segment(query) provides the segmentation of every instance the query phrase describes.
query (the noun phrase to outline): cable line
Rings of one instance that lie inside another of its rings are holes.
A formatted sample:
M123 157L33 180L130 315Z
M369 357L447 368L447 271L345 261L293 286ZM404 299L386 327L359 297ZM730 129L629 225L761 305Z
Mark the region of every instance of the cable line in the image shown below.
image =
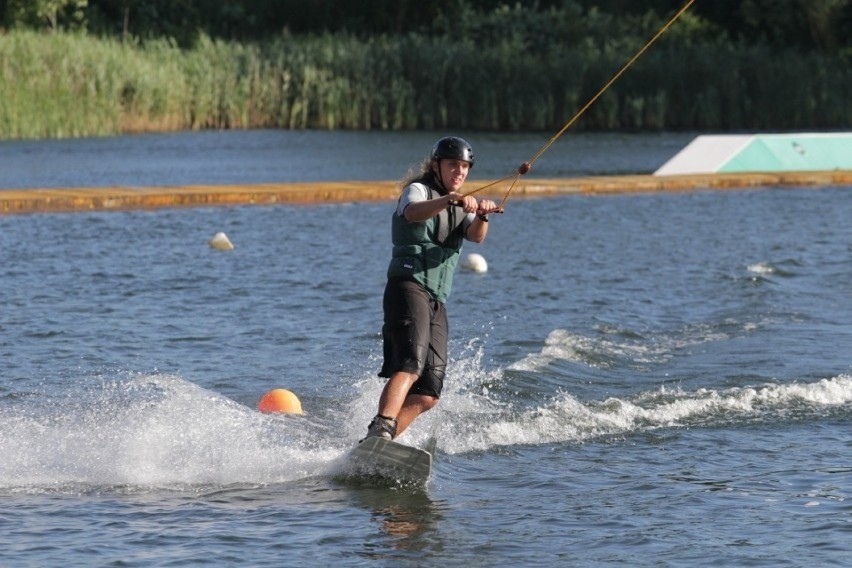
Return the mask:
M626 70L667 30L674 24L677 19L691 7L695 0L688 0L685 5L642 46L609 80L579 111L527 161L520 165L516 171L499 180L465 193L464 196L470 195L499 184L509 179L514 178L511 185L499 205L499 212L503 212L504 206L521 175L528 173L534 164L585 112L590 107L596 102L611 85L617 81Z

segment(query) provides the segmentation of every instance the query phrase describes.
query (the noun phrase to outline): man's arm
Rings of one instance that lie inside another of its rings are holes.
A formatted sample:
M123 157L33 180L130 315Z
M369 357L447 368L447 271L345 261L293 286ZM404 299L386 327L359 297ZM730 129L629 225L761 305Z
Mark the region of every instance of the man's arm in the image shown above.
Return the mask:
M407 205L404 210L404 216L407 221L412 222L423 222L437 215L449 206L451 202L460 199L460 195L456 193L448 193L450 194L433 199L412 202Z
M468 240L473 242L480 243L484 241L487 235L488 229L488 224L487 215L497 210L498 206L494 201L488 200L483 200L478 205L476 212L477 214L469 226L465 235Z

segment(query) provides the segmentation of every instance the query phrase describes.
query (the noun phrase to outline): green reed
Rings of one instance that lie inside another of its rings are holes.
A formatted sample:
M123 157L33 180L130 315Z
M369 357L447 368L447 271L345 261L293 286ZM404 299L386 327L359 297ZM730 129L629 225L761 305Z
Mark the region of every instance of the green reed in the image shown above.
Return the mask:
M511 37L480 47L470 41L420 36L357 38L344 34L315 37L284 37L258 44L241 44L202 38L189 50L165 40L130 43L75 34L16 31L0 34L0 138L30 138L105 135L139 131L245 128L319 129L456 129L552 131L560 128L600 89L636 48L629 40L601 46L586 40L571 46L554 43L537 47L533 54L523 38ZM852 65L836 57L727 44L666 44L662 41L644 56L590 108L574 127L578 130L652 130L835 129L852 127Z

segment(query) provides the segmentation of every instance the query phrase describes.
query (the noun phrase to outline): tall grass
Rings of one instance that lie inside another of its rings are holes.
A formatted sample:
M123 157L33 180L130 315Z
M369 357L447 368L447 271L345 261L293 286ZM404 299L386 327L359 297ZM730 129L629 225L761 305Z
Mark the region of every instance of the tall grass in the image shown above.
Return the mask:
M357 39L351 36L286 37L260 44L241 44L203 39L187 51L164 39L137 44L73 34L18 31L0 34L0 138L74 137L142 131L241 128L330 129L411 129L558 130L612 75L633 52L624 41L604 46L582 41L570 47L553 43L531 55L523 40L511 37L480 47L469 41L416 36ZM653 48L591 107L574 128L590 130L656 130L831 129L852 127L852 66L849 61L812 54L724 44L661 44Z

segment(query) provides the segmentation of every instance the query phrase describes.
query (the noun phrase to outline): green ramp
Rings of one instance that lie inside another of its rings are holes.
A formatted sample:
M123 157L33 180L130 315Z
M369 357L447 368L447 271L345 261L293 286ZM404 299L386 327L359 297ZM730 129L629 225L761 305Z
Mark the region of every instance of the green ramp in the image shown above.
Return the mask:
M714 135L703 135L698 137L656 171L654 175L669 175L703 173L730 173L755 172L852 170L852 133L800 133L792 134Z

